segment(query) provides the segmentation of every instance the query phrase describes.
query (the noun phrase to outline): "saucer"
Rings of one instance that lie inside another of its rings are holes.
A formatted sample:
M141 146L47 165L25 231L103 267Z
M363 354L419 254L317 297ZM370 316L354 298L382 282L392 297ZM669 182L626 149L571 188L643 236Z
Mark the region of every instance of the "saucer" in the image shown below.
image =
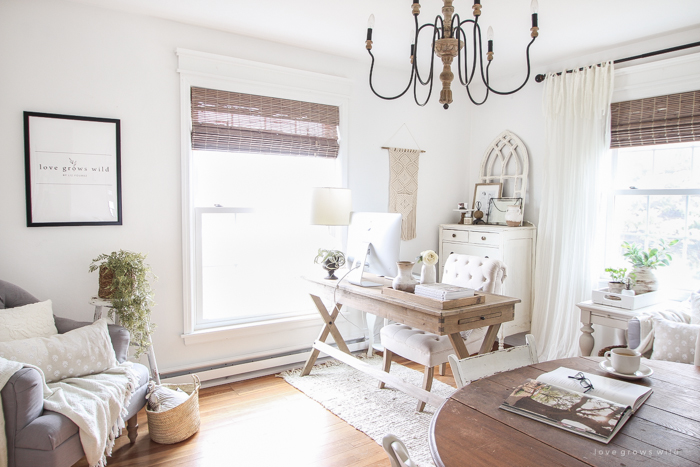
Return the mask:
M653 370L643 364L640 364L640 368L636 372L632 374L628 374L620 373L614 370L607 360L600 361L599 367L603 370L609 373L622 378L627 379L633 380L642 378L647 377L653 374Z

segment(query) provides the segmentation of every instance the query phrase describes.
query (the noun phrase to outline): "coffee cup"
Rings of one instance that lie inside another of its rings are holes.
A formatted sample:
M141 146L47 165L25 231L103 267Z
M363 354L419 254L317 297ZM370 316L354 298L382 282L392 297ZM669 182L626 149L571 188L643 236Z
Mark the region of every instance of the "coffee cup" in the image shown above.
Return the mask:
M627 348L615 348L610 351L606 351L604 355L610 366L617 372L623 374L634 374L640 367L641 354L635 350Z

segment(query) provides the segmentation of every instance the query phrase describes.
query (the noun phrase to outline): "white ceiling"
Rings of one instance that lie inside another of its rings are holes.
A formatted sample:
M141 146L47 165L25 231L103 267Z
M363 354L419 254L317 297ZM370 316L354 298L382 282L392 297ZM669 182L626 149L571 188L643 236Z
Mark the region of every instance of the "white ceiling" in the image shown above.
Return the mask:
M410 0L113 0L73 0L81 3L163 18L343 56L369 61L364 45L368 16L373 12L376 18L373 50L379 64L405 67L408 62L410 32L414 26ZM530 50L535 73L548 64L633 43L643 39L691 28L700 28L700 0L539 0L539 17L540 35ZM482 15L479 22L484 30L491 25L494 29L495 58L491 69L493 73L516 66L524 69L524 50L529 40L530 16L530 0L482 0ZM434 21L442 6L441 0L421 0L420 24ZM471 18L472 0L454 0L455 11L463 20ZM604 57L610 59L623 57Z

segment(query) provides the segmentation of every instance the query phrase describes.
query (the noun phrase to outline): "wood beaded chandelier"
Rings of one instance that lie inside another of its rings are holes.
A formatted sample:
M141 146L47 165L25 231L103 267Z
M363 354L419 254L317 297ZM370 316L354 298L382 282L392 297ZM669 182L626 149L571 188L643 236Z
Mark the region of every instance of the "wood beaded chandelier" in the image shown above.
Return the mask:
M375 58L372 52L372 32L375 20L373 14L369 17L367 33L366 47L372 59L369 78L370 87L375 95L386 100L396 99L407 93L413 84L414 101L420 106L426 105L431 96L434 78L433 68L435 55L442 59L443 69L439 76L442 86L440 102L446 110L453 101L451 86L454 77L451 67L454 58L457 57L458 74L461 85L465 87L470 100L476 105L482 105L486 100L490 92L501 95L513 94L521 89L528 81L530 74L530 63L529 50L538 35L538 0L531 1L531 14L532 18L531 39L526 49L527 75L523 83L514 90L505 92L493 89L489 84L489 68L493 59L493 31L490 26L487 32L487 65L484 71L481 32L478 20L481 14L481 0L474 0L473 9L474 19L461 20L460 16L454 14L453 0L443 0L442 17L438 15L433 24L429 23L419 26L418 17L420 10L419 0L413 0L412 11L415 22L415 29L410 50L411 72L409 83L401 93L392 97L381 96L373 87L372 78ZM432 31L432 48L436 55L431 54L429 75L424 81L418 70L415 48L419 35L424 28ZM473 98L469 87L476 73L478 60L481 80L486 88L484 99L478 102ZM468 37L463 28L469 22L472 26L472 62L470 68L468 57L468 47L464 47ZM419 83L423 86L429 86L428 95L422 103L419 101L416 90Z

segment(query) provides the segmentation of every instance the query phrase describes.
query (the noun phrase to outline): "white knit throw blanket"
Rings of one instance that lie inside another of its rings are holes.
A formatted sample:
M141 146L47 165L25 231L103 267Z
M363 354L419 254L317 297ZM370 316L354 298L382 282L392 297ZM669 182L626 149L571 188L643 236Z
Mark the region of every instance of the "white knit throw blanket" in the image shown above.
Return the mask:
M44 409L60 413L78 425L81 442L88 464L92 467L105 467L107 456L111 455L113 445L121 430L125 425L123 417L127 415L126 409L138 384L138 375L133 371L131 362L126 362L98 374L66 379L55 383L46 384L43 372L37 367L19 364L20 366L33 367L41 373L44 386ZM7 454L5 450L2 462L7 462ZM5 440L3 417L3 440Z
M390 178L389 211L402 214L402 240L410 240L416 238L416 206L418 186L418 175L420 150L396 148L392 147L389 149L390 167Z
M24 366L21 363L0 358L0 391L2 390L12 375ZM0 398L0 467L7 467L7 442L5 428L5 422L1 397Z

